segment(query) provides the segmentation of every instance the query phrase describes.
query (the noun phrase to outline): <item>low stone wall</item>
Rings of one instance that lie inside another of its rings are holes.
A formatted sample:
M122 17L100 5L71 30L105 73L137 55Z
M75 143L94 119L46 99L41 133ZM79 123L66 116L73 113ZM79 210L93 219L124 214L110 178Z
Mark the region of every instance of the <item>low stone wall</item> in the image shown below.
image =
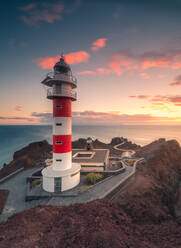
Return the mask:
M55 192L53 193L47 192L43 190L42 189L43 194L39 193L35 193L30 190L30 186L32 181L35 179L40 179L43 177L34 176L30 176L32 177L27 177L26 180L26 192L25 201L39 200L44 199L48 199L49 197L49 199L53 197L75 197L78 195L76 194L68 194L65 192L55 193ZM42 187L42 183L40 183L40 184L35 187Z
M84 175L90 172L93 173L97 173L107 176L117 175L125 172L126 168L127 167L123 164L125 163L122 163L122 168L112 171L91 171L93 170L89 171L81 171L81 174Z
M91 171L85 170L87 171L82 170L81 169L80 174L85 175L88 173L97 173L102 174L108 176L121 174L121 173L125 172L126 166L125 167L124 163L122 163L122 167L119 169L112 171L104 171L90 170ZM35 174L39 175L41 170L37 170L34 174L33 172L33 175L37 175ZM31 176L33 177L29 177L32 178L39 178L42 176Z
M116 193L118 193L121 188L126 184L128 180L135 176L136 168L137 163L141 161L142 160L144 159L140 158L139 160L135 161L135 163L134 163L132 172L124 178L117 184L113 187L107 192L102 196L101 197L101 198L105 198L110 200Z
M2 178L1 180L0 178L0 184L9 179L16 175L20 172L24 170L23 166L22 168L19 169L15 171L7 176Z
M120 191L120 190L128 181L129 180L133 177L135 176L135 172L132 172L120 182L112 188L107 192L106 193L102 198L105 198L110 200L114 195Z
M46 195L45 193L42 195L34 195L30 190L30 184L33 179L37 179L42 178L39 176L34 176L27 178L27 187L26 196L25 200L28 201L35 200L39 200L43 198L60 197L60 196L69 197L73 197L79 196L75 194L75 195L63 193L64 194L58 194L54 193L54 194L46 192ZM99 197L100 199L105 198L110 200L112 197L114 195L124 186L126 182L134 176L136 171L136 164L142 159L135 161L132 172L115 185L108 191L104 194ZM104 171L100 172L94 171L95 173L99 173L105 176L106 178L98 182L93 186L95 186L104 182L108 180L112 177L119 174L124 173L126 169L126 165L122 162L122 168L119 169L114 171ZM82 171L81 174L84 175L88 173L89 172L86 172ZM40 185L36 187L41 187L41 185Z

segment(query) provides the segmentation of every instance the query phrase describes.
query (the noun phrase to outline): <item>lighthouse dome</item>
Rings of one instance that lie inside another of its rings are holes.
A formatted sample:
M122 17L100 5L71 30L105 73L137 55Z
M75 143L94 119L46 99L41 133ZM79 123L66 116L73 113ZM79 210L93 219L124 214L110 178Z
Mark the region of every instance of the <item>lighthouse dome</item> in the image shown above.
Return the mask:
M59 61L55 64L54 69L55 73L69 74L67 73L71 71L71 70L70 66L66 63L63 55L62 55Z

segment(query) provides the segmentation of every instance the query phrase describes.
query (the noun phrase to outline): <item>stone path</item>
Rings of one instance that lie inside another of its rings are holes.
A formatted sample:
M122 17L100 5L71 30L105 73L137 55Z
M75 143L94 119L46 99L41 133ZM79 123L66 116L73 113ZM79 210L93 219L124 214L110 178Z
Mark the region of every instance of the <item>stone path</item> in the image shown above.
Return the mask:
M122 156L121 154L121 158L128 157L130 157L134 155L135 153L135 151L130 149L123 149L119 146L121 146L126 142L121 142L121 143L114 146L113 148L116 150L123 151Z

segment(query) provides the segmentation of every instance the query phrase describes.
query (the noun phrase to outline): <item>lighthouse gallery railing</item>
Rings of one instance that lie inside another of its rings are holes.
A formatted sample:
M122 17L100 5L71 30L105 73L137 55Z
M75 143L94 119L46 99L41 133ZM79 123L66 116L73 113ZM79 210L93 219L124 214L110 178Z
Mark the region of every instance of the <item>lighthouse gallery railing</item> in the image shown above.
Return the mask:
M73 75L59 74L55 74L54 72L50 72L47 74L47 78L54 79L62 80L63 81L67 82L71 82L75 84L76 86L77 84L77 80Z
M48 98L53 97L69 97L75 99L77 98L77 93L74 91L62 90L59 92L56 91L52 88L51 88L47 90L47 96Z

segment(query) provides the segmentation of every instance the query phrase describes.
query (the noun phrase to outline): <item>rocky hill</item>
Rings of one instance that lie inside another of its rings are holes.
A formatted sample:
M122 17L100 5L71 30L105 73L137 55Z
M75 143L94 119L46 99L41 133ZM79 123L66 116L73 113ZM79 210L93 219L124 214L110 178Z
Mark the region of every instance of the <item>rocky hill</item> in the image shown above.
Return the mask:
M125 189L118 193L113 201L105 200L98 200L84 204L77 204L67 207L39 206L26 211L9 218L7 222L0 224L0 247L29 248L34 247L39 247L84 248L88 247L99 248L162 248L181 248L181 223L179 218L175 214L174 207L179 197L178 193L181 171L181 149L179 145L176 141L165 141L155 142L148 147L141 148L139 152L145 157L147 163L138 166L135 178L129 183Z
M45 140L38 142L34 142L25 147L20 150L15 152L13 156L13 159L9 164L5 164L3 168L0 171L0 178L2 178L6 176L20 168L24 168L25 169L30 168L34 166L40 166L41 164L44 160L46 158L49 156L52 149L52 146Z
M151 158L154 154L155 151L159 149L162 144L164 145L166 141L166 140L162 138L157 140L156 140L153 142L140 148L135 155L135 157L145 157L143 158L147 159Z
M113 156L118 156L122 154L122 151L116 150L115 151L114 146L120 144L124 142L124 144L120 147L123 149L132 149L136 151L140 149L140 146L127 140L126 138L120 137L115 137L109 142L111 143L107 143L101 142L101 141L97 139L93 140L92 144L93 148L98 149L109 149L110 151L110 155ZM81 138L77 140L72 142L72 148L78 149L76 148L85 149L86 149L87 144L86 139L82 138Z
M132 184L128 186L126 191L122 193L121 198L117 199L116 201L125 212L131 217L133 221L140 223L146 223L151 222L158 223L161 221L170 219L175 218L175 214L174 207L176 201L178 197L178 188L181 177L181 149L179 145L176 141L166 141L160 141L154 142L148 146L141 149L139 154L146 158L146 163L142 166L138 166L136 174L135 179Z

